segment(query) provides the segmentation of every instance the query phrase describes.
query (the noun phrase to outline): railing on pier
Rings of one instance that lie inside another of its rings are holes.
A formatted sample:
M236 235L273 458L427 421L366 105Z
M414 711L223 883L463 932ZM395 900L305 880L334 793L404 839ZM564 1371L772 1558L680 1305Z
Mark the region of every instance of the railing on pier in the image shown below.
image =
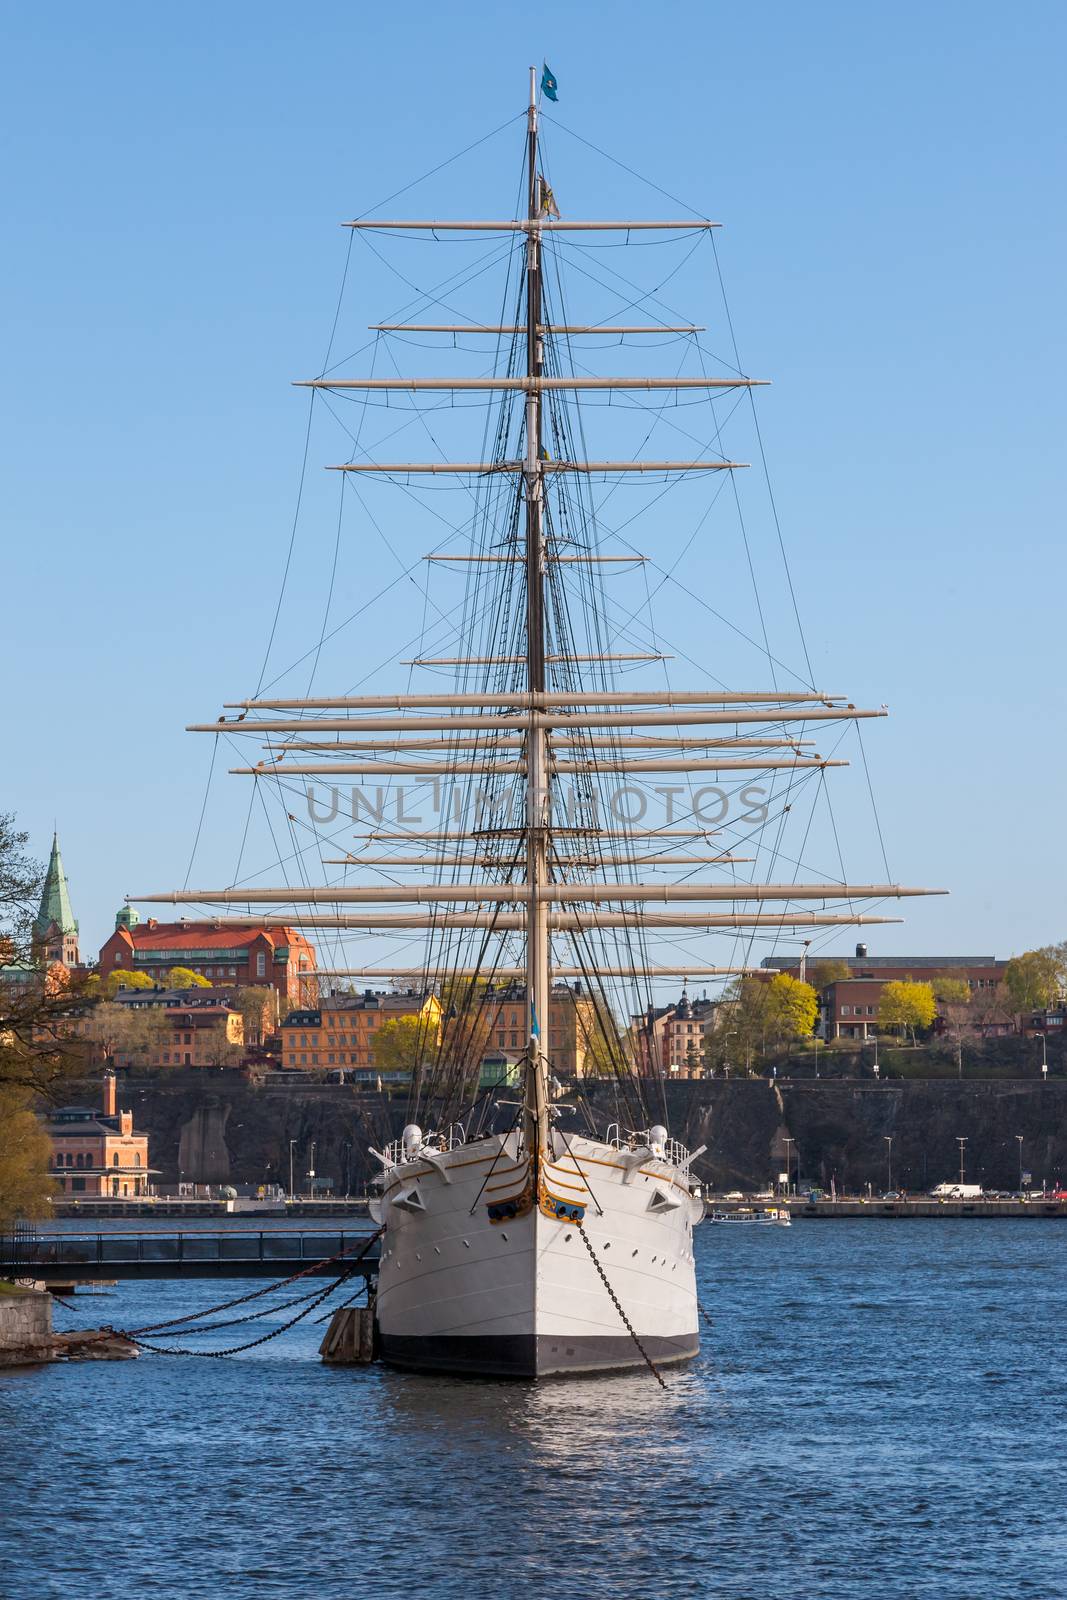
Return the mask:
M282 1278L316 1264L323 1275L342 1273L347 1256L356 1256L368 1236L368 1230L335 1232L198 1232L117 1234L107 1233L22 1236L0 1239L0 1278L30 1278L53 1281L136 1278L276 1276ZM364 1276L377 1270L378 1252L376 1243L353 1269Z

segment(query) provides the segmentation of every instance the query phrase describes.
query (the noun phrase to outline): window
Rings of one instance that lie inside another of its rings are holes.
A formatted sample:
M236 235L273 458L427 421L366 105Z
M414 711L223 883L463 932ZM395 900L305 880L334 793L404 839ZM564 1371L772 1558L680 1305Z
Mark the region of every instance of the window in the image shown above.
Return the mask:
M134 1157L134 1165L139 1167L141 1164L141 1157L139 1152L135 1152Z
M851 1015L851 1005L843 1004L840 1009L841 1016L847 1016Z
M262 978L266 976L266 958L264 952L259 952L256 956L256 976Z
M307 1064L307 1052L302 1052L300 1056L300 1062L302 1066Z
M86 1182L85 1177L74 1177L71 1181L71 1188L72 1192L85 1192Z
M112 1155L112 1166L119 1166L119 1154L116 1150ZM80 1163L80 1157L79 1159L79 1165Z

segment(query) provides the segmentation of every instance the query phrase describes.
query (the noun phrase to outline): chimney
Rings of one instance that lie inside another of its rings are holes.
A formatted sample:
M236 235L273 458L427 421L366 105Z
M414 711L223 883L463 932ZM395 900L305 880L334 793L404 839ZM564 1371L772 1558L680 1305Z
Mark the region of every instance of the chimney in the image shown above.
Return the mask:
M115 1117L117 1113L117 1088L115 1074L107 1071L103 1080L103 1113L105 1117Z
M866 943L857 943L855 951L856 958L860 960L865 960L868 956L868 947Z

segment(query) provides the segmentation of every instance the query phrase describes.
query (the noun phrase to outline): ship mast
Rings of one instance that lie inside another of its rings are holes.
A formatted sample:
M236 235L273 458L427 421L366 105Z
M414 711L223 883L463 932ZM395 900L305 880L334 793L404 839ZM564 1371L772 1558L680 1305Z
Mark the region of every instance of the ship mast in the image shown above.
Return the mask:
M529 906L527 920L526 977L528 1040L524 1095L527 1149L536 1165L547 1142L548 1127L547 1064L543 1044L549 1041L550 976L549 939L549 904L544 893L548 880L548 830L551 808L548 767L548 734L542 720L531 713L527 725L526 802L526 853ZM532 704L545 690L544 573L544 477L541 467L541 390L531 383L526 396L524 485L526 505L525 569L527 600L527 684ZM531 225L526 232L526 363L528 379L542 377L541 236L536 224L541 208L537 153L537 69L531 65L528 117L528 220Z

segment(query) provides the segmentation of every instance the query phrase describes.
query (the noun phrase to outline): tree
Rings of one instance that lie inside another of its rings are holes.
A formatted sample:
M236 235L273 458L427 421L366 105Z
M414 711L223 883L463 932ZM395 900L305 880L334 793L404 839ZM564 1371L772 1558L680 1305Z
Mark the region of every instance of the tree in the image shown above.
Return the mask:
M782 973L772 979L769 986L775 1031L780 1038L787 1039L810 1036L813 1030L818 1012L818 997L815 989L809 984Z
M147 973L119 968L115 968L102 979L98 973L91 974L87 981L85 991L90 997L97 998L113 999L119 989L136 990L147 990L155 988L155 980Z
M39 1096L56 1097L60 1083L80 1065L81 1053L69 1038L70 1021L84 1009L84 999L77 985L57 980L38 963L32 940L32 923L43 880L42 868L26 854L27 834L18 829L12 814L0 814L0 946L5 970L0 977L0 1222L40 1215L50 1191L48 1168L50 1146L32 1112Z
M808 980L818 993L834 983L847 980L850 976L850 968L846 961L836 958L827 958L807 965Z
M605 1005L598 1004L593 1015L580 1008L576 1011L576 1050L582 1057L580 1074L584 1077L608 1078L627 1076L636 1070L633 1052L634 1039L621 1033L614 1017Z
M937 1008L934 990L930 983L905 980L890 980L883 987L879 1001L878 1020L880 1025L887 1028L899 1027L908 1031L914 1044L916 1029L932 1027Z
M32 1109L32 1095L27 1089L0 1084L0 1128L4 1129L0 1143L0 1229L22 1219L33 1219L46 1215L53 1187L49 1172L51 1143Z
M235 1067L241 1064L244 1053L244 1046L229 1039L225 1020L221 1019L205 1029L204 1040L205 1051L209 1064L218 1067Z
M433 1029L426 1018L408 1015L390 1019L378 1029L373 1046L375 1064L379 1070L389 1072L414 1072L433 1044Z
M968 982L952 974L944 974L934 978L932 985L935 997L944 1007L964 1006L970 1003L972 993Z
M769 1045L780 1049L794 1039L812 1034L818 1010L818 997L813 987L781 972L770 980L754 977L740 978L728 989L720 1010L720 1032L735 1033L738 1039L737 1049L749 1062L753 1055L765 1055Z
M1016 1013L1043 1009L1054 1002L1063 984L1064 972L1060 946L1032 950L1008 961L1004 975L1004 985L1011 1008Z
M167 974L167 980L172 989L185 989L197 987L212 987L209 979L184 966L176 966L171 968Z
M77 1031L85 1055L107 1063L116 1062L123 1066L146 1067L154 1064L171 1032L170 1021L162 1007L131 1006L115 1001L101 1000L93 1005L88 1014L77 1023Z
M17 828L14 813L0 813L0 933L4 935L5 952L9 960L17 959L21 947L28 951L33 919L43 886L44 873L39 863L25 853L29 835Z
M276 1031L279 1020L278 997L277 992L270 984L237 988L234 994L234 1005L242 1017L244 1042L246 1046L261 1046L269 1035Z

